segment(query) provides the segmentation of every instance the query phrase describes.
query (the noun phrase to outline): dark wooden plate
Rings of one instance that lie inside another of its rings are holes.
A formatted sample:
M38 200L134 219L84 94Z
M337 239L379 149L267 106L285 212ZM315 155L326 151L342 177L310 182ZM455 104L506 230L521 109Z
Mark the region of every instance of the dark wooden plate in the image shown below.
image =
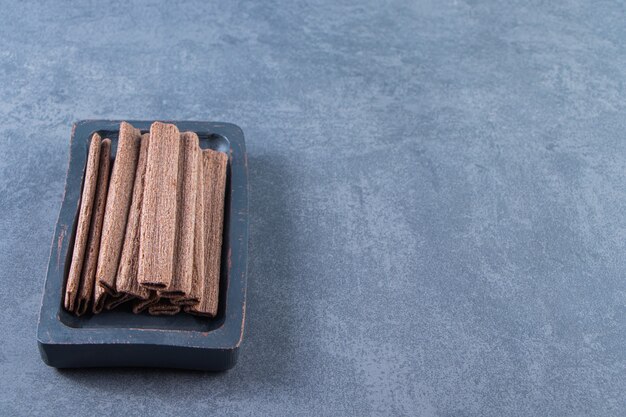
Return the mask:
M227 153L229 158L225 207L218 315L211 319L183 314L172 316L150 316L146 314L134 315L129 308L119 308L96 315L77 317L65 311L62 305L62 294L70 263L89 140L95 131L112 140L112 155L115 155L120 121L98 120L87 120L76 123L73 127L70 146L70 158L64 196L52 244L38 327L37 339L42 358L46 364L57 368L78 367L162 367L217 371L228 369L235 365L243 334L245 312L248 227L248 200L247 159L243 132L237 125L226 123L190 121L171 121L182 131L194 131L199 135L201 148L210 148ZM152 121L130 121L132 125L147 132Z

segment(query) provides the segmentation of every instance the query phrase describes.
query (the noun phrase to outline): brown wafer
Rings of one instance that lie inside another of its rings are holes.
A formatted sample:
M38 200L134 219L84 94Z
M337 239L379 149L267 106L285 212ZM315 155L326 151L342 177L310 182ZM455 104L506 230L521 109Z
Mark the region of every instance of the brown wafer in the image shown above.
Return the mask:
M204 273L203 288L199 302L195 305L186 307L185 311L195 314L213 317L217 314L221 257L225 190L228 156L224 153L208 149L202 151L203 159L204 181L204 226L205 230L204 249Z
M181 307L162 300L158 302L149 306L148 309L149 314L154 315L173 315L177 314L181 311Z
M98 177L99 161L101 142L101 138L97 133L92 136L90 141L80 205L75 239L71 263L66 285L64 303L65 309L69 311L74 311L76 298L79 289L90 226Z
M92 311L95 314L99 314L104 308L108 298L114 296L109 296L106 291L102 286L98 285L94 285L94 298L93 302Z
M176 305L193 305L199 302L203 289L205 252L204 248L205 246L204 241L205 229L204 224L205 188L204 184L205 180L203 165L203 153L199 151L198 158L198 174L197 186L198 188L196 202L196 211L194 233L193 263L191 292L188 296L184 296L172 298L171 302Z
M169 286L159 293L163 297L189 296L191 291L192 283L194 235L198 173L198 165L200 150L198 136L192 132L184 132L180 135L181 145L181 151L179 177L177 223L177 237L175 249L174 273Z
M156 292L157 291L150 291L150 295L149 295L148 299L142 300L137 300L134 304L132 309L133 313L138 314L142 312L148 308L149 306L158 302L160 298Z
M118 293L115 297L108 297L105 302L105 307L107 310L111 310L126 302L133 300L135 297L129 294L122 294Z
M140 143L140 131L125 122L121 122L117 150L111 175L103 225L101 244L96 275L97 285L102 286L110 295L115 293L115 281L124 238L128 214L131 203L132 192Z
M197 296L189 295L191 296L186 296L170 297L170 301L173 305L177 305L181 306L181 307L194 305L198 303L199 299Z
M176 240L177 208L178 165L180 149L180 133L175 125L156 122L151 125L144 193L141 213L138 282L144 287L157 290L161 290L170 287L174 270L174 255Z
M143 196L148 151L150 135L144 133L141 137L140 151L135 176L133 190L132 202L130 207L121 257L118 270L118 274L115 283L117 292L131 295L141 299L148 299L150 294L149 290L139 285L137 280L138 264L141 211Z
M102 226L107 196L110 172L111 152L111 140L107 138L101 141L97 184L94 205L89 233L86 255L83 268L80 289L78 295L75 312L79 316L86 312L93 297L93 291L99 250L101 237Z

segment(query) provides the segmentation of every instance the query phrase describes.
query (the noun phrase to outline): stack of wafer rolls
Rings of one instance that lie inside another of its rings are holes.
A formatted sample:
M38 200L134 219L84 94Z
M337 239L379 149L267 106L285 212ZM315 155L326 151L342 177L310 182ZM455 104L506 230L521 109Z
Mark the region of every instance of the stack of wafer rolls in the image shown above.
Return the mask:
M95 314L125 305L136 314L144 312L155 315L172 315L182 312L213 318L217 313L218 303L225 193L228 158L225 153L202 148L195 132L180 132L175 125L158 122L152 123L149 133L142 133L128 123L121 122L115 156L112 161L111 140L95 133L90 141L82 192L77 214L76 233L69 271L65 285L64 306L66 310L80 316L91 310Z

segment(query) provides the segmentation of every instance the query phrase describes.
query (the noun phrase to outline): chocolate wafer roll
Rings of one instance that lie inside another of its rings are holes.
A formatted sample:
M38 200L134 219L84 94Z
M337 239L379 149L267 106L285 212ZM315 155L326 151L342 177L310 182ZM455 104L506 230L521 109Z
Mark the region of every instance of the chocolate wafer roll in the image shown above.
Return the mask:
M204 218L205 196L205 178L203 166L203 153L199 151L198 158L197 186L198 188L196 202L196 212L194 230L193 265L191 293L187 296L176 297L171 299L172 304L184 306L193 305L197 304L200 300L204 288L205 252L205 233Z
M139 285L137 278L139 253L141 209L142 205L147 161L148 150L150 134L142 134L141 139L140 152L134 182L132 201L129 213L122 253L119 265L117 278L115 283L117 292L130 295L144 300L149 298L150 292L149 290Z
M198 166L200 150L198 136L192 132L183 132L181 136L181 155L179 175L177 225L177 236L174 259L174 273L169 286L159 293L163 297L177 297L190 295L192 284L193 259L194 234L196 211L196 204L198 176Z
M180 145L180 133L175 125L156 122L151 125L144 193L141 214L138 277L138 283L148 289L161 290L170 287L174 271L174 256L176 240L177 210L177 193Z
M97 184L94 205L88 239L86 256L83 268L80 288L76 305L76 314L79 316L86 312L93 297L93 290L101 237L102 225L107 197L110 172L111 152L111 140L107 138L101 141Z
M116 294L115 280L122 249L129 209L130 209L135 173L140 143L140 131L125 122L121 122L117 150L111 175L103 225L101 244L96 275L97 285L102 286L109 294Z
M66 310L74 312L76 297L79 290L85 253L89 232L98 177L99 160L101 145L101 138L97 133L92 136L89 147L88 155L79 211L75 240L69 273L66 284L65 292L64 305Z
M204 242L204 261L205 265L204 272L203 289L200 295L200 301L195 305L186 307L185 311L195 314L213 317L217 314L221 257L225 190L228 156L224 153L208 149L202 151L203 159L204 181L204 227L206 232Z

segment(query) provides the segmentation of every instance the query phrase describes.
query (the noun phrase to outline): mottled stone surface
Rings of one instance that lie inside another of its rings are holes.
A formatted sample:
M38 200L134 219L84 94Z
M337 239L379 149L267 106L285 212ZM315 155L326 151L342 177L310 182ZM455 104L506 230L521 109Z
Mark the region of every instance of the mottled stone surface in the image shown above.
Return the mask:
M3 2L0 18L0 349L0 415L30 415L388 415L469 416L614 415L624 414L626 391L626 9L615 2L431 1L315 3L311 2L197 2L130 5L126 2L48 3ZM38 312L51 239L63 192L71 122L84 118L185 119L230 121L241 126L247 135L250 175L250 242L248 322L239 364L232 371L219 375L159 370L94 370L56 371L41 363L35 340Z

